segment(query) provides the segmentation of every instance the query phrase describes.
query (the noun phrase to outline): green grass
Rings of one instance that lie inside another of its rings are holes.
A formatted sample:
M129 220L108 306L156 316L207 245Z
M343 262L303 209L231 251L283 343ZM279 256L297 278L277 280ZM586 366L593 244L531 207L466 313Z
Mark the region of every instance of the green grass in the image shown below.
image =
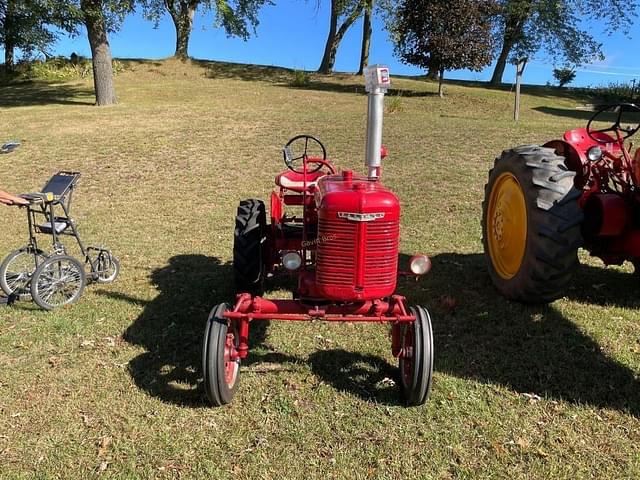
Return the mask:
M213 304L231 300L231 233L237 201L248 197L267 198L276 173L283 169L280 148L293 135L305 132L320 137L337 165L362 170L367 102L360 77L310 75L307 86L292 88L293 71L228 64L130 61L116 80L120 105L94 109L90 79L63 83L32 82L3 85L0 100L0 137L21 139L24 145L11 155L1 156L4 189L33 192L57 169L78 169L84 174L73 206L85 241L107 244L122 260L122 273L115 285L90 285L78 305L47 314L28 303L0 309L0 478L347 478L638 478L640 474L640 357L639 288L629 266L606 269L586 255L568 296L545 308L510 303L498 296L490 283L481 253L480 208L486 176L495 156L512 145L543 142L585 122L588 114L574 109L578 102L552 89L525 90L520 123L512 123L512 93L473 86L449 85L445 99L438 99L435 84L396 78L392 100L397 104L385 117L384 141L390 152L384 168L384 182L398 193L403 207L401 249L406 255L418 251L433 255L433 272L419 283L403 279L398 288L413 302L429 306L434 318L436 370L431 399L424 407L407 409L399 403L398 387L389 384L396 368L385 326L272 323L256 336L234 403L217 410L207 407L200 384L200 343L207 315ZM0 251L6 253L24 243L27 228L23 210L3 208ZM445 295L454 297L458 306L450 312L439 301Z

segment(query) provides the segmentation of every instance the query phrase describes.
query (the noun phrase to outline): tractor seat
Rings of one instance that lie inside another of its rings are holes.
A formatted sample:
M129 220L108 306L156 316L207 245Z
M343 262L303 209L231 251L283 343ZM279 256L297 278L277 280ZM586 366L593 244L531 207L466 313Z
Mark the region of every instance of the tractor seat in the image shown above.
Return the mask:
M294 191L300 193L302 193L304 189L303 174L294 172L290 170L288 170L278 174L275 178L275 183L282 188ZM316 172L307 174L307 189L316 185L318 179L327 174L321 170Z

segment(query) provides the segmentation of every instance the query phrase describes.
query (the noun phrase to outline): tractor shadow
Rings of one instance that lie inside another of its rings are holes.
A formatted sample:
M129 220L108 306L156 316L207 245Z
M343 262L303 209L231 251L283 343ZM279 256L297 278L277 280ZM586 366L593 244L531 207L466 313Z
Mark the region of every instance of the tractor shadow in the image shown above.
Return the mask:
M408 302L422 304L430 308L433 317L436 371L487 383L499 383L519 393L531 393L568 402L617 409L640 417L640 382L635 371L605 354L599 344L558 311L554 306L529 306L507 301L498 295L490 281L482 254L444 254L434 256L432 273L417 283L409 279L400 280L398 290L408 296ZM145 351L130 361L128 369L135 384L150 395L180 406L199 408L207 405L201 387L201 342L207 317L214 304L233 298L231 281L232 267L216 258L202 255L180 255L170 258L167 265L153 271L149 278L160 294L150 301L140 300L122 293L103 291L99 293L144 307L140 314L122 335L125 341ZM244 365L259 372L262 364L307 363L314 374L335 388L371 401L392 405L400 404L399 387L388 380L397 380L397 368L384 358L338 349L316 351L306 359L279 352L266 342L269 325L265 322L257 322L251 327L250 354ZM582 266L567 297L578 302L606 306L614 304L630 308L640 308L639 293L628 282L639 283L632 275L617 270ZM455 309L442 300L443 296L453 297L456 303Z
M543 306L524 305L503 299L494 288L487 273L484 257L479 254L460 254L447 253L434 256L432 271L417 288L403 288L411 303L421 303L431 308L434 332L435 369L440 372L488 383L499 383L519 393L534 393L541 396L575 403L615 409L640 417L640 384L638 373L607 355L596 341L584 333L553 305ZM572 300L606 306L613 304L634 308L640 307L637 290L629 287L629 283L639 283L632 275L614 270L582 266L567 296ZM444 295L453 298L456 305L443 301ZM596 281L599 288L592 288Z
M123 293L98 289L98 294L143 307L142 311L122 335L123 339L131 345L142 347L145 351L129 362L128 371L138 388L165 402L187 407L209 407L201 387L202 374L201 368L202 341L208 314L217 303L233 300L232 265L204 255L178 255L169 259L167 265L152 271L149 279L159 292L153 300L142 300ZM250 330L250 356L242 366L264 363L291 363L305 361L298 358L277 352L265 342L270 322L254 322ZM279 279L269 285L273 288L286 288L288 279Z
M379 404L394 406L403 405L399 384L399 375L397 366L393 366L383 358L373 355L366 355L356 351L349 351L342 349L331 349L329 350L320 350L311 354L308 359L311 370L316 376L337 390L355 395L366 401L372 401Z

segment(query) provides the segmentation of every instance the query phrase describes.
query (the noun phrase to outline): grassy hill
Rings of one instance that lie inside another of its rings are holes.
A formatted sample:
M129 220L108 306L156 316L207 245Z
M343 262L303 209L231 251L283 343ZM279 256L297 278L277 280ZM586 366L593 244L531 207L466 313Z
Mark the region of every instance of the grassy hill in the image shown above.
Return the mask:
M90 285L78 305L48 314L27 303L0 309L0 477L5 478L231 478L633 478L640 477L640 287L629 266L606 269L586 256L568 296L544 308L506 302L493 290L482 258L480 222L483 186L495 156L512 145L544 142L586 122L589 114L575 109L581 101L548 89L525 90L520 123L512 123L512 93L475 86L449 85L444 99L437 98L437 84L398 78L386 102L384 141L390 153L384 165L383 181L398 193L403 209L401 252L433 255L433 272L420 282L401 280L399 290L413 302L429 306L434 317L436 372L432 395L425 407L408 409L400 405L388 332L384 326L271 323L243 366L240 390L232 405L217 410L207 407L200 385L200 341L208 311L217 303L231 300L231 238L236 205L242 198L268 198L275 174L284 168L279 150L290 137L305 132L321 138L338 167L363 169L366 102L360 77L311 75L305 88L292 87L295 71L208 62L188 64L169 61L127 61L116 82L120 105L94 109L91 80L18 82L0 87L0 140L18 138L24 145L12 155L1 156L3 188L14 191L35 191L58 169L74 169L84 174L73 205L85 241L106 244L122 259L122 275L113 286ZM23 210L1 208L0 253L5 254L26 242L26 221ZM458 306L450 311L441 296L454 296ZM276 289L270 297L287 295Z

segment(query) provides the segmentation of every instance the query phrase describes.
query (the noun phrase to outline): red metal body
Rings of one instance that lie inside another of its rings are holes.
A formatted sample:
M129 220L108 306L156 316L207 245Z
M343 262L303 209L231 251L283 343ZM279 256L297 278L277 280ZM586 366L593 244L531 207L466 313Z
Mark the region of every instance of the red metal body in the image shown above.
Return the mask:
M607 264L620 264L626 260L637 261L640 257L640 162L640 148L632 158L619 129L613 132L614 136L592 130L591 135L597 139L590 138L585 128L566 131L562 139L549 142L544 146L554 148L559 155L564 156L567 167L576 172L575 187L583 191L579 202L585 214L582 231L585 245L592 255L599 257ZM602 149L602 160L590 161L587 155L589 149L596 146Z
M392 322L392 351L395 356L402 356L400 324L417 320L405 305L404 296L394 295L398 274L400 207L398 198L377 179L370 179L347 170L337 174L328 161L310 157L306 163L319 163L327 167L328 172L307 173L306 164L304 173L285 171L276 177L276 189L271 193L270 218L264 249L265 267L269 273L276 274L284 270L281 261L283 252L297 251L303 259L300 269L289 273L297 276L298 287L292 300L271 300L240 292L233 307L223 315L238 325L239 342L231 356L235 358L245 358L248 353L249 322L265 320L304 321L318 320L348 322ZM286 207L301 209L301 216L286 214Z

